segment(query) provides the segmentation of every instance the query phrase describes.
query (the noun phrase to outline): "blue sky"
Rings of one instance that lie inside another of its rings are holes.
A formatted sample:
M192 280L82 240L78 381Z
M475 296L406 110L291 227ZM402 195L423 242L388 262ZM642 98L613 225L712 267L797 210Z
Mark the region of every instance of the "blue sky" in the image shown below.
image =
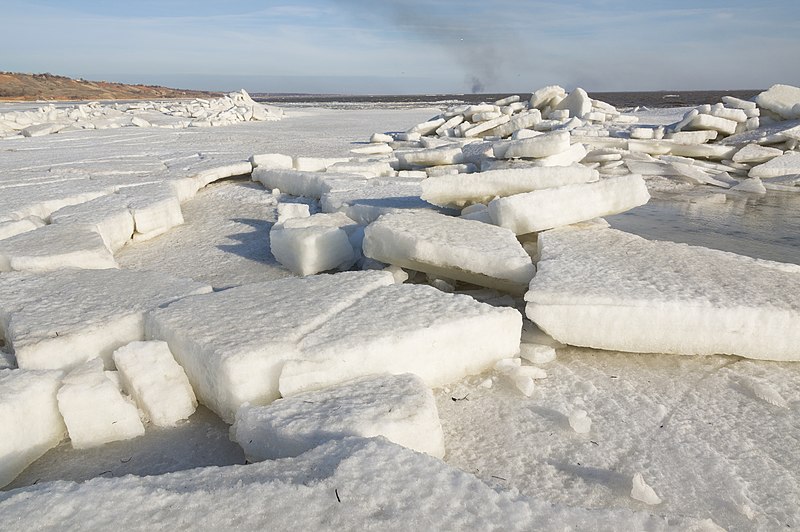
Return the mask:
M0 0L0 71L47 72L89 79L157 84L188 88L266 92L385 93L529 92L547 84L559 84L569 89L580 86L593 91L765 88L775 83L800 84L800 0L703 1L601 0L563 1L489 0L312 0L308 1L202 0L126 0Z

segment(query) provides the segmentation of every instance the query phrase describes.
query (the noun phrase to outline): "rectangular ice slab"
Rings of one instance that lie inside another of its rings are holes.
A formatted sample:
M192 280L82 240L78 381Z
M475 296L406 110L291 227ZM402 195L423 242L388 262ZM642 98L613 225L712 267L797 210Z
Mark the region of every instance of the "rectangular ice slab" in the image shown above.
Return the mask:
M444 293L430 286L401 284L380 288L337 314L306 336L300 345L304 358L287 361L280 375L280 390L283 397L340 383L360 376L382 373L416 373L431 387L440 386L469 375L477 374L491 367L498 360L518 353L522 322L520 313L513 308L496 307L478 302L469 296Z
M612 214L620 213L646 203L650 198L645 182L641 176L632 174L616 177L609 177L593 183L568 185L561 187L545 189L492 200L489 205L489 213L495 224L509 229L518 235L540 231Z
M132 397L151 423L157 426L167 427L176 425L178 421L188 419L196 409L197 403L194 393L184 371L177 363L165 342L155 341L142 341L129 343L113 352L113 359L119 373L123 389Z
M800 266L765 261L709 249L668 242L651 241L613 229L564 229L539 234L541 260L527 296L527 316L551 336L563 343L605 349L635 352L688 354L729 354L768 360L800 360L800 292L792 287L800 286Z
M500 159L523 158L541 158L557 154L565 151L570 148L570 134L566 131L558 131L520 140L504 141L498 142L494 144L494 156Z
M270 250L277 261L296 274L303 276L313 274L343 266L349 268L355 261L354 249L348 237L348 231L353 232L357 227L355 222L342 213L320 213L312 216L287 219L283 222L274 224L270 230Z
M243 403L266 404L278 398L278 377L285 361L299 355L298 344L303 337L337 313L377 288L395 282L390 272L346 272L334 275L322 275L246 285L219 292L184 299L162 309L154 310L148 317L146 326L148 338L165 340L179 364L183 367L199 400L229 423L234 421L236 411Z
M448 216L429 211L401 213L390 213L381 217L366 228L363 248L365 256L387 263L479 285L515 293L524 293L534 273L534 267L530 258L511 231L478 221Z
M56 393L60 386L63 373L59 371L37 371L0 369L0 451L0 488L6 486L29 465L57 445L64 438L66 431L56 400Z
M359 183L365 181L364 177L359 175L295 170L279 168L257 167L252 171L252 180L259 182L268 190L277 189L284 193L293 195L319 199L324 194L336 190L345 190L356 187Z
M144 313L148 310L188 295L209 292L211 287L194 281L176 278L161 273L111 269L101 270L62 270L45 274L25 273L12 273L0 275L0 335L13 350L20 368L33 369L69 369L95 357L103 357L111 368L110 357L115 349L132 341L144 339Z
M139 417L138 409L134 403L123 396L117 387L104 373L102 361L98 359L93 359L72 371L64 377L63 383L57 394L58 406L67 428L72 446L77 449L88 448L115 441L130 439L144 434L144 427Z
M240 444L250 462L297 456L330 440L353 436L371 437L382 436L399 445L440 458L445 455L444 438L433 393L420 378L413 374L368 376L322 390L309 392L277 401L267 406L243 406L237 411L235 424L231 427L231 439Z
M66 268L78 268L93 269L116 268L117 264L101 235L90 227L81 225L52 224L5 239L0 241L0 272L21 271L46 272Z
M503 197L545 188L550 188L570 184L597 181L599 175L597 171L582 165L569 166L535 167L501 169L469 174L458 174L425 179L420 184L422 191L421 198L436 205L462 208L466 205L474 203L487 203L496 197Z

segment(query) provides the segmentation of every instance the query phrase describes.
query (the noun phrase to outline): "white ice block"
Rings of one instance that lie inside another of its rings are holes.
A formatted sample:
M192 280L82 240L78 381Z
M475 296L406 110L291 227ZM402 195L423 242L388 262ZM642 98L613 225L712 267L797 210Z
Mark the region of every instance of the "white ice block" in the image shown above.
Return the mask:
M592 111L592 101L585 90L581 88L577 88L571 92L556 106L555 110L564 110L568 111L570 117L582 117Z
M738 163L761 164L780 156L783 155L783 151L779 149L760 145L756 143L749 143L735 153L733 155L732 160Z
M736 185L731 187L731 190L736 191L751 193L762 194L766 194L766 189L760 178L749 178L742 181Z
M319 199L322 195L333 190L345 190L356 186L366 179L362 176L354 174L344 174L312 171L290 170L291 169L256 167L252 173L252 180L260 183L269 190L278 189L282 192L296 196L302 196Z
M737 122L708 114L698 114L686 125L684 129L693 130L713 130L725 135L731 135L736 132L736 128Z
M277 261L296 274L303 276L315 274L324 271L351 265L355 259L355 253L348 237L348 231L355 231L356 223L343 213L321 213L306 217L292 218L273 225L270 231L270 250Z
M715 140L718 136L718 132L713 130L707 130L692 131L685 131L671 132L666 134L666 138L678 144L692 145L695 144L702 144L711 140Z
M793 119L800 118L800 88L788 85L776 84L766 91L759 94L756 98L756 102L760 108L766 109L778 115L784 119Z
M280 390L283 397L321 388L362 376L379 373L416 373L431 387L443 385L490 368L498 360L518 353L521 330L521 316L516 309L479 303L469 296L449 294L426 285L403 284L382 287L343 310L307 335L301 342L302 357L285 362L280 377Z
M157 341L140 341L130 343L116 350L112 356L120 377L123 389L131 396L150 422L157 426L165 427L174 426L180 421L187 419L194 413L197 403L194 393L184 371L177 363L165 342Z
M65 207L51 214L51 223L56 224L84 225L99 233L108 248L112 253L117 251L125 245L131 238L135 229L133 216L128 207L128 201L123 195L111 194L77 205Z
M90 227L82 225L58 224L51 224L0 241L0 272L21 271L44 272L68 268L96 269L117 268L117 263L101 235Z
M395 171L387 160L368 160L366 161L357 161L337 162L331 165L326 169L326 173L333 173L357 175L368 179L376 177L387 177L395 175Z
M464 156L460 146L444 146L436 148L416 150L412 151L396 151L395 154L397 158L400 169L409 169L419 166L432 166L462 163Z
M520 140L505 141L499 142L494 144L494 156L500 159L523 158L540 158L545 157L563 152L570 148L570 134L566 131L559 131Z
M129 208L134 220L135 229L134 240L146 240L162 234L174 227L183 224L184 220L178 196L175 190L166 184L159 183L123 189L120 193L127 198Z
M436 205L461 208L472 203L487 203L493 199L546 188L551 188L570 184L591 182L599 179L599 172L582 165L573 166L531 167L493 170L470 174L459 174L426 179L420 183L422 191L421 198Z
M20 368L35 369L68 369L100 355L110 364L111 353L117 348L132 341L144 339L143 314L148 310L191 294L204 293L212 289L207 285L154 272L109 269L105 270L63 270L44 274L18 273L0 275L0 335L13 350Z
M8 484L28 466L60 442L66 434L66 429L57 405L56 394L60 386L63 373L59 371L36 371L1 369L0 374L0 461L0 488Z
M605 178L593 183L577 184L540 190L496 199L489 203L489 213L495 224L510 229L517 235L549 229L626 211L634 207L647 203L650 197L645 183L640 175L631 174L622 176Z
M292 156L276 153L265 153L263 154L256 154L250 157L250 161L253 167L277 168L288 169L292 169L294 164Z
M497 126L492 130L492 134L502 138L508 137L518 131L533 127L542 120L541 114L538 109L533 109L533 110L515 115L514 114L507 123Z
M62 385L57 393L58 408L65 422L72 446L76 449L95 447L106 443L134 438L144 434L144 428L136 405L121 394L116 385L104 375L102 360L94 359L74 369L64 377Z
M231 439L241 445L247 458L251 462L297 456L330 440L353 436L369 437L382 436L399 445L440 458L445 455L444 438L433 393L418 376L412 374L367 376L322 390L309 392L279 400L267 406L243 406L236 412L236 420L231 429Z
M534 266L512 231L477 221L448 216L430 211L421 212L391 213L383 216L366 228L363 245L364 255L379 261L448 278L515 293L523 293L534 272Z
M537 272L526 295L528 317L547 333L562 343L631 352L691 354L729 354L765 360L800 360L800 326L800 292L788 288L800 284L800 266L765 261L709 249L668 242L649 241L634 235L607 228L574 230L565 228L539 234L540 258Z
M197 183L199 188L202 188L213 182L218 181L222 179L239 176L243 176L251 173L253 169L253 164L249 161L242 161L240 162L218 166L206 169L192 176Z
M340 311L379 287L394 284L394 278L390 272L366 271L283 279L276 281L246 285L215 293L187 298L151 312L146 320L147 338L165 340L178 363L184 368L198 399L228 422L232 424L237 409L246 402L258 405L268 404L279 397L278 378L284 362L299 355L299 340Z
M749 177L767 178L772 178L787 175L800 174L800 152L790 152L774 158L762 164L753 167L748 174ZM0 242L1 247L3 242Z
M540 158L534 161L535 164L546 167L560 167L558 166L568 167L573 166L580 162L588 153L584 144L580 143L573 144L567 149L559 153Z
M532 108L543 109L554 102L559 102L567 96L567 93L564 88L557 86L546 86L535 91L530 98L530 107Z
M276 208L277 212L277 224L282 224L286 221L293 218L302 218L310 216L310 209L308 204L302 203L279 203Z

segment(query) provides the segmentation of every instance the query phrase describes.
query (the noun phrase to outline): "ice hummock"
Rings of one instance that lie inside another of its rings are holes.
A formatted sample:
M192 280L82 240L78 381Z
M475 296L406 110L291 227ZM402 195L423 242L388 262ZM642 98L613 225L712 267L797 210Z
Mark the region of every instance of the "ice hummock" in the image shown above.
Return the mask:
M652 241L610 228L575 229L565 228L539 234L540 259L537 272L526 295L528 317L555 339L567 344L631 352L688 354L728 354L766 360L800 360L797 347L800 343L800 292L786 288L800 284L800 266L755 259L725 252L669 242Z
M433 394L418 376L412 374L368 376L318 391L314 391L279 400L267 406L244 405L236 412L236 420L231 429L231 439L240 443L249 461L256 461L296 456L330 440L351 436L373 437L382 436L399 445L440 458L445 455L444 439Z

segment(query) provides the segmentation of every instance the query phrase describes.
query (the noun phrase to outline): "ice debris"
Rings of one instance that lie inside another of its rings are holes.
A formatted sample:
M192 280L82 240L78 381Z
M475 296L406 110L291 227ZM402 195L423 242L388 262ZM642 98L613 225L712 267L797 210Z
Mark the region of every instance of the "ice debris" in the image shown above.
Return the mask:
M634 499L649 505L657 505L662 502L661 498L655 493L654 489L645 482L641 473L636 473L632 479L632 488L630 496Z

